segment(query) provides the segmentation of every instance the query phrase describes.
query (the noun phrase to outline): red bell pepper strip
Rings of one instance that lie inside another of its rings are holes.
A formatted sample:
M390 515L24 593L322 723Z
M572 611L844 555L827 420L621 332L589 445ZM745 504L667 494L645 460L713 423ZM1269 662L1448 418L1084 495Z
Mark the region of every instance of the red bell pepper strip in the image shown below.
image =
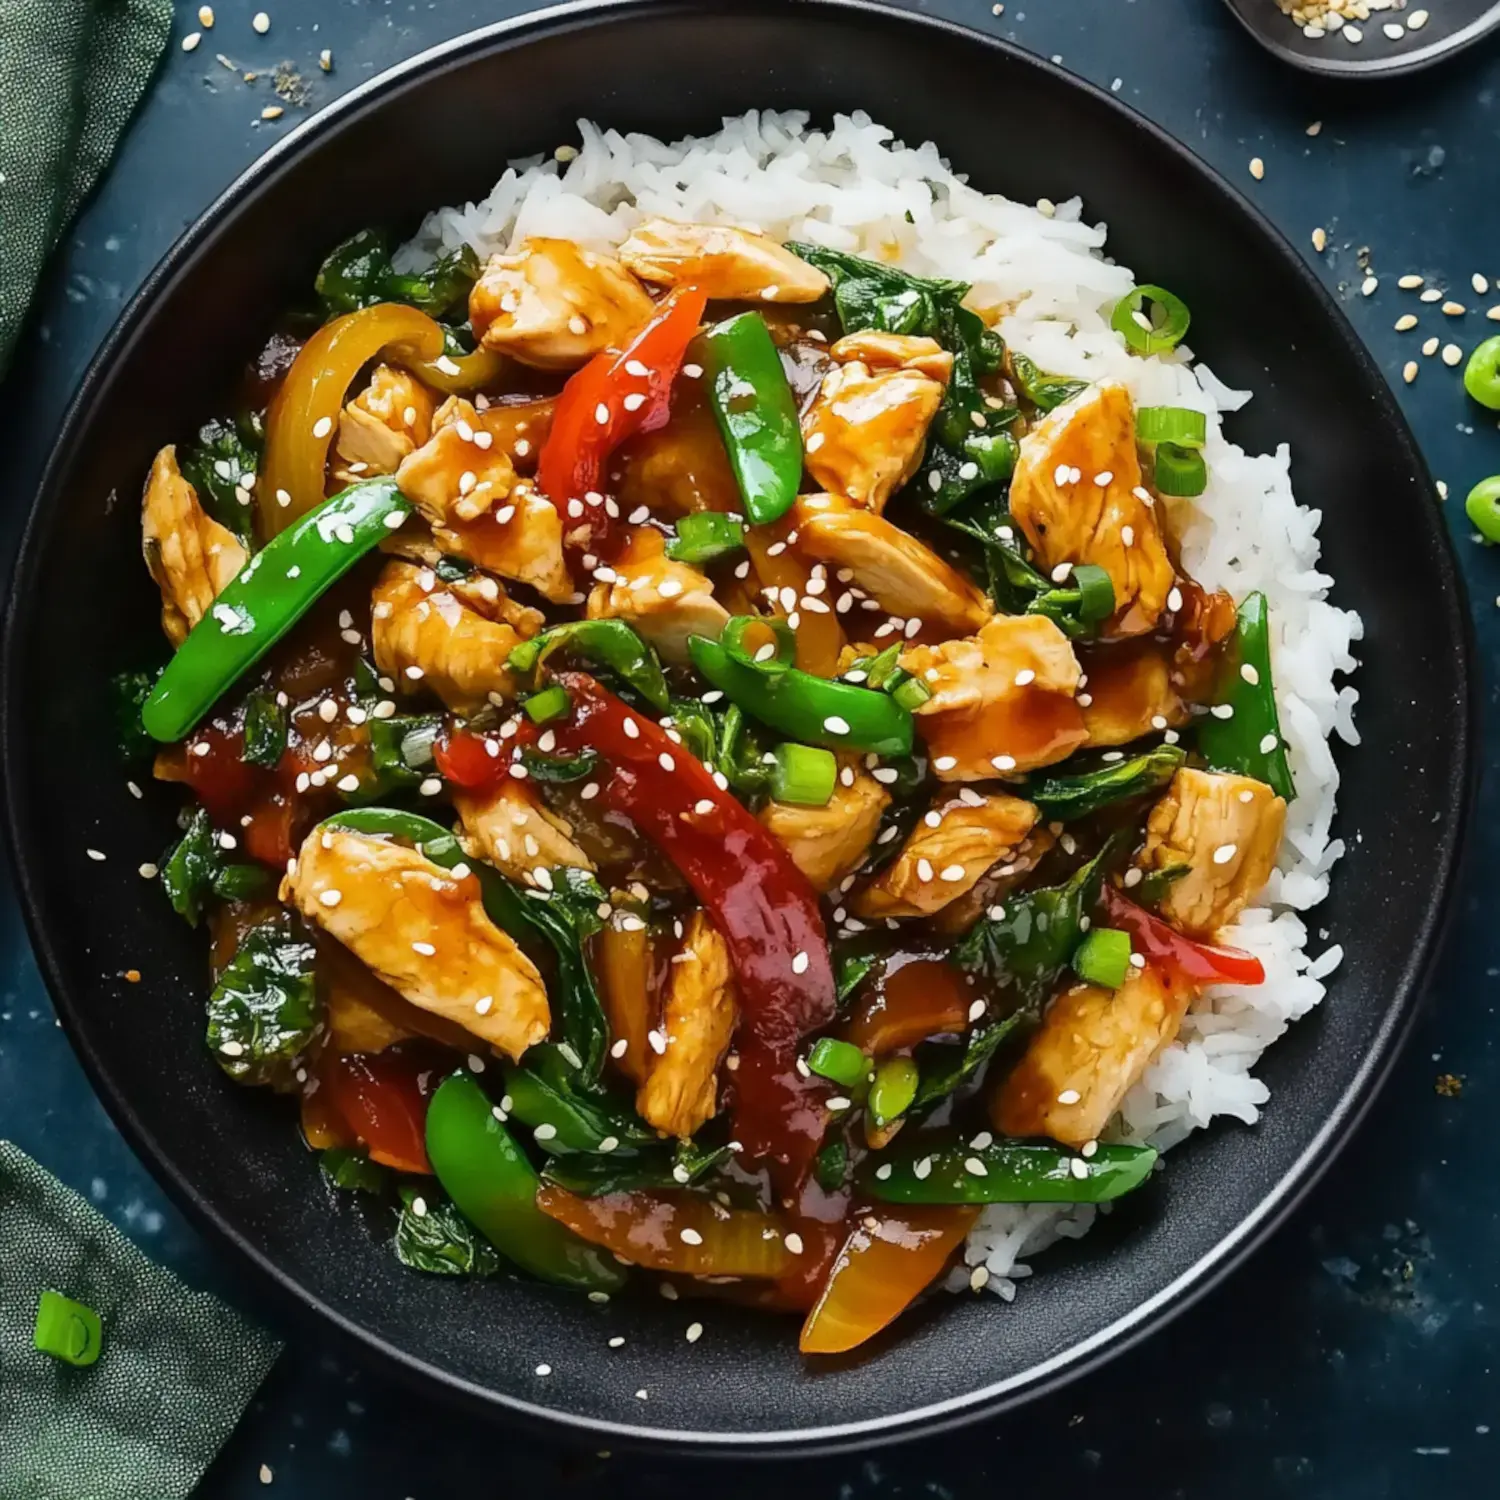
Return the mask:
M568 689L575 706L572 719L554 724L558 753L569 755L591 748L600 754L600 802L625 816L675 864L710 914L729 949L740 997L741 1018L736 1044L740 1064L733 1074L734 1132L749 1157L767 1162L779 1192L788 1197L802 1181L820 1144L826 1121L823 1084L798 1072L795 1061L804 1038L832 1021L837 1003L827 938L816 895L781 843L718 783L698 759L586 674L568 672L555 677Z
M1170 976L1197 988L1217 983L1252 985L1264 983L1265 971L1260 959L1239 949L1207 945L1179 934L1166 922L1128 900L1116 888L1106 883L1100 900L1108 925L1129 933L1133 951L1144 956L1149 964Z
M332 1104L354 1135L367 1145L372 1160L402 1172L431 1174L425 1143L425 1120L428 1096L443 1076L443 1060L428 1047L397 1046L381 1052L326 1057L320 1071L321 1085L329 1090Z
M602 503L604 464L610 453L630 436L659 429L668 419L671 387L680 369L688 343L695 336L706 310L707 294L695 288L683 286L665 298L652 318L621 350L603 350L569 379L557 401L552 425L538 462L537 480L540 491L562 513L570 501L581 501L590 509L588 551L609 555L610 518Z
M451 728L436 740L433 746L434 763L444 780L466 791L477 791L491 788L508 775L509 762L507 757L491 753L486 747L492 743L498 748L500 742L468 731Z

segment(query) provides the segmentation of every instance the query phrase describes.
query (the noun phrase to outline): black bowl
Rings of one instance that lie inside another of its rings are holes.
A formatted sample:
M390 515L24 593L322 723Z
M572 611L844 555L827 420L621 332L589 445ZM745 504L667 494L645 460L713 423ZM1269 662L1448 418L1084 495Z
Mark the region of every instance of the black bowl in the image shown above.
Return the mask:
M32 936L63 1022L116 1122L176 1199L280 1289L391 1365L479 1408L539 1418L589 1437L724 1452L800 1452L869 1445L1016 1405L1162 1325L1260 1242L1326 1165L1370 1101L1411 1021L1454 872L1468 791L1472 733L1467 612L1429 479L1397 405L1343 318L1299 259L1255 211L1188 152L1111 98L1012 48L945 24L864 5L762 0L690 0L563 10L476 33L422 55L343 98L267 154L183 237L121 319L71 408L31 516L11 594L5 654L3 746L7 816ZM1057 1249L1012 1308L990 1298L934 1296L858 1360L813 1366L797 1356L793 1323L717 1305L623 1298L605 1308L532 1282L450 1283L405 1272L349 1201L331 1202L282 1105L224 1081L201 1048L204 944L134 870L169 841L178 796L157 786L133 800L114 752L105 679L159 648L152 590L138 561L136 494L153 451L210 413L281 308L304 295L321 254L373 215L394 220L483 193L507 159L570 140L579 114L672 138L753 106L872 111L910 141L933 137L979 185L1024 199L1082 193L1090 217L1109 221L1112 252L1186 298L1194 313L1194 342L1225 379L1259 392L1230 430L1251 451L1291 441L1301 495L1325 509L1326 563L1367 624L1360 752L1347 756L1339 827L1351 850L1314 922L1347 947L1327 1003L1274 1049L1260 1069L1275 1098L1257 1129L1215 1128L1174 1153L1164 1176L1077 1246ZM683 1332L698 1317L709 1331L690 1346Z

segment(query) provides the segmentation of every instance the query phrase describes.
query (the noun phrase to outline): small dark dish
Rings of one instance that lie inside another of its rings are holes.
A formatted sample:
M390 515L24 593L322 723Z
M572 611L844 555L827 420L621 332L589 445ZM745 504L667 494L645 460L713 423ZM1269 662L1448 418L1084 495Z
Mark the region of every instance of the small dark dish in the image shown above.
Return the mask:
M10 598L4 661L3 744L7 820L33 940L65 1026L116 1121L179 1201L285 1292L401 1371L484 1410L530 1416L599 1440L761 1453L867 1446L1009 1407L1093 1365L1164 1322L1245 1257L1304 1193L1367 1108L1409 1026L1448 899L1468 804L1473 737L1468 614L1428 476L1390 391L1331 301L1280 236L1193 156L1112 99L1005 45L916 16L821 0L687 0L570 9L476 33L425 54L349 95L269 153L202 218L152 276L100 354L69 414L30 520ZM811 1369L774 1321L710 1303L702 1342L684 1344L690 1309L654 1298L597 1306L534 1282L446 1283L408 1275L347 1203L330 1204L281 1112L221 1079L201 1054L203 946L133 869L167 844L177 796L154 787L131 799L114 751L105 680L156 643L156 615L137 564L136 484L157 444L193 426L332 244L363 224L375 203L392 222L485 192L506 159L570 140L579 114L672 138L757 106L872 111L909 139L934 138L980 186L1029 200L1081 192L1090 218L1109 221L1112 252L1191 302L1195 344L1224 379L1259 391L1230 432L1252 452L1291 442L1301 496L1324 509L1325 566L1337 577L1336 601L1364 615L1360 752L1347 756L1339 828L1351 850L1315 920L1347 948L1326 1005L1272 1051L1261 1070L1275 1097L1256 1130L1214 1129L1179 1150L1163 1180L1077 1247L1056 1249L1013 1308L989 1299L935 1297L857 1363ZM994 153L1019 119L1045 151Z
M1226 5L1245 30L1276 57L1302 70L1332 77L1387 77L1420 71L1452 56L1484 38L1500 24L1500 7L1491 0L1433 0L1427 22L1414 32L1404 29L1407 18L1424 7L1410 3L1405 11L1374 12L1367 22L1357 23L1363 36L1356 45L1334 30L1319 38L1308 38L1272 0L1225 0ZM1403 26L1401 38L1389 38L1382 29L1387 24Z

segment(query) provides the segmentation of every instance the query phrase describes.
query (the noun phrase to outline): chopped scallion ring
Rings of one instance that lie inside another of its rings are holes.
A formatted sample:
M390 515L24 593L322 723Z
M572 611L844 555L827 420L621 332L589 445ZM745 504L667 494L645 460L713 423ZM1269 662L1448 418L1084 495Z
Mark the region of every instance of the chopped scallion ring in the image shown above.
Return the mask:
M1180 407L1140 407L1136 414L1136 438L1143 446L1152 447L1165 442L1181 447L1197 449L1202 447L1206 440L1207 419L1202 412Z
M771 795L778 802L807 806L826 806L833 796L837 775L837 760L829 750L793 743L783 743L775 749L770 784Z
M795 666L796 639L791 627L781 618L743 615L733 617L724 627L719 643L730 658L743 665L757 668L766 673L781 673ZM753 647L747 644L747 636L759 643Z
M1179 298L1161 287L1146 285L1136 287L1116 304L1111 319L1111 326L1134 352L1147 355L1168 352L1177 347L1187 333L1190 323L1190 310Z
M567 715L571 708L571 699L566 689L558 684L554 684L524 700L522 707L532 722L540 726Z
M102 1325L99 1315L91 1308L51 1290L44 1290L39 1301L34 1334L34 1347L39 1351L78 1367L92 1366L102 1352Z
M888 689L896 703L912 712L932 697L931 691L921 679L904 674L901 679Z
M1113 583L1106 570L1096 564L1076 564L1072 570L1071 579L1079 593L1079 617L1085 624L1093 624L1107 619L1114 613L1116 605Z
M1202 456L1198 451L1163 442L1157 447L1155 467L1155 488L1161 496L1194 498L1204 493L1207 483L1207 468Z
M1086 935L1075 952L1072 961L1072 967L1082 980L1111 989L1118 989L1123 985L1130 969L1131 941L1128 933L1113 928L1093 928Z
M869 1069L869 1061L863 1051L851 1043L834 1038L824 1037L815 1044L808 1056L807 1065L811 1072L847 1089L855 1089L866 1080Z

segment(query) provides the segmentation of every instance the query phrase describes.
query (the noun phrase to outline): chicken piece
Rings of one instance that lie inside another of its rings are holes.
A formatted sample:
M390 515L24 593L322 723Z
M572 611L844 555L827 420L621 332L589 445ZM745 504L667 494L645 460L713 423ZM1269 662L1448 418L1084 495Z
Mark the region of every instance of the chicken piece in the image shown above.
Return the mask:
M562 239L531 238L515 253L493 255L469 294L470 324L485 348L510 355L522 363L541 369L569 369L580 365L608 346L621 346L652 316L653 302L638 280L617 260Z
M422 1035L453 1048L466 1050L469 1045L468 1033L455 1023L412 1005L374 974L349 949L321 932L316 938L317 954L315 972L318 994L323 1003L329 1048L340 1054L378 1052L393 1044Z
M1125 745L1148 734L1185 725L1191 714L1173 686L1167 651L1153 643L1112 647L1091 654L1086 664L1087 680L1079 695L1090 747L1104 748Z
M963 575L909 533L858 505L833 493L800 496L793 511L798 553L852 572L858 585L891 614L945 629L962 632L976 630L991 616L988 601Z
M1030 802L1005 794L992 794L972 802L952 797L931 810L908 838L898 857L855 897L851 905L857 916L873 919L930 916L969 891L994 865L1010 863L1036 824L1039 812Z
M411 848L350 831L314 829L304 842L292 870L281 883L281 900L294 904L308 922L344 944L378 976L413 1005L461 1025L468 1032L515 1059L547 1034L551 1022L547 996L540 974L510 936L495 926L484 910L476 876L456 877Z
M843 336L830 347L829 352L834 359L842 363L857 361L874 370L904 369L919 372L946 386L951 376L955 357L932 337L898 334L874 330L866 330Z
M653 1052L648 1073L637 1094L637 1113L656 1130L687 1140L717 1112L716 1073L729 1047L739 1008L728 947L705 913L698 910L688 922L681 947L669 966L667 989L659 1031L666 1045L659 1055Z
M1116 611L1100 634L1113 639L1149 633L1164 609L1175 578L1152 497L1143 487L1136 447L1134 413L1126 387L1110 380L1093 386L1047 415L1023 438L1010 490L1010 510L1036 553L1038 566L1049 574L1061 564L1095 563L1107 572L1114 587Z
M335 446L335 476L341 484L396 472L403 460L431 436L435 400L428 388L408 372L383 364L377 364L366 387L342 409Z
M639 223L619 249L620 260L642 280L666 286L694 285L716 300L809 303L819 301L829 290L829 280L822 272L766 236L737 227L683 222L655 217Z
M506 399L475 407L475 417L468 419L477 431L488 432L493 445L504 453L518 473L533 474L552 425L557 403L556 398Z
M1154 806L1147 821L1147 838L1137 863L1147 872L1186 868L1185 872L1169 884L1158 913L1173 926L1192 936L1207 937L1232 921L1262 889L1274 868L1285 824L1286 804L1268 785L1244 776L1185 768L1177 771L1165 795Z
M891 799L882 786L863 770L855 770L852 784L846 784L842 772L830 802L821 808L769 800L760 811L759 820L788 849L793 861L819 893L830 890L861 865L879 829L881 818Z
M468 716L493 699L511 697L514 685L504 665L512 649L541 629L541 613L512 602L494 579L480 576L456 583L444 583L429 569L395 558L386 564L373 590L371 638L378 670L408 689L428 688L457 713Z
M1050 619L1035 615L993 617L975 636L906 650L899 659L903 670L920 679L933 695L914 710L917 730L925 742L938 778L953 781L993 779L997 774L1010 775L1061 761L1087 741L1083 713L1075 698L1081 672L1070 642Z
M714 597L712 581L696 568L666 558L662 534L644 527L633 532L613 566L613 579L596 584L587 601L587 618L618 618L627 621L671 663L684 666L688 661L687 639L694 634L717 640L731 615Z
M558 511L527 480L518 480L510 458L497 442L484 446L474 440L488 435L475 409L465 401L450 401L443 406L444 420L427 443L404 459L396 475L398 487L431 525L436 544L443 552L467 558L489 571L533 587L552 603L571 602L574 590L563 553L563 523Z
M944 397L944 381L905 364L877 370L857 359L842 363L824 378L817 397L801 419L806 467L820 485L879 515L890 497L909 480L923 462L928 429ZM930 355L923 353L913 356L930 363ZM834 351L850 341L842 339Z
M248 553L233 533L206 514L192 485L180 474L173 445L167 445L155 456L143 494L142 509L143 556L162 597L162 629L174 647L180 646L193 626L211 610L216 598L244 566Z
M1003 862L995 864L968 891L933 915L929 924L935 932L955 937L965 933L994 906L1002 904L1011 893L1023 885L1057 841L1055 834L1047 827L1039 826L1015 848L1008 852Z
M631 438L615 455L611 467L620 475L614 486L620 512L626 515L643 506L656 518L675 518L701 510L741 513L743 501L714 416L702 395L703 382L679 382L674 392L670 419L663 428Z
M1133 970L1118 991L1084 983L1072 984L1053 999L1024 1054L991 1098L990 1117L998 1133L1016 1137L1046 1137L1077 1149L1098 1138L1124 1097L1159 1051L1175 1037L1194 992L1186 983L1170 981L1154 969Z
M591 871L595 868L587 856L572 840L572 825L546 808L528 785L507 777L493 790L472 794L454 791L453 801L462 825L462 847L470 857L489 863L513 880L534 887L539 886L535 871L565 866Z

